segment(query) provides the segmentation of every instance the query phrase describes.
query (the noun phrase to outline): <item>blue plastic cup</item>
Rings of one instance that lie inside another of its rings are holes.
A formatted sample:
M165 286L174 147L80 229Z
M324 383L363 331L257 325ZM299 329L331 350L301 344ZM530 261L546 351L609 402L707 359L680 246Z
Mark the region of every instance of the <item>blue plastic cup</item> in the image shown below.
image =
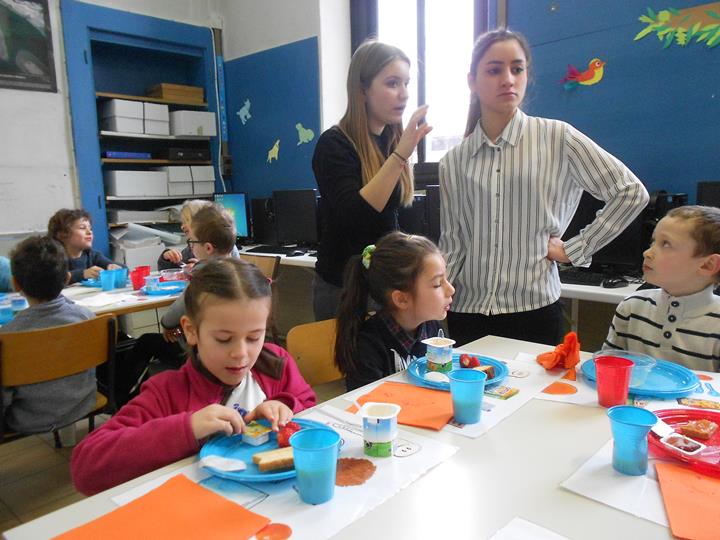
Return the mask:
M12 320L14 316L14 312L11 306L9 304L7 305L0 306L0 325L4 325Z
M332 429L322 428L310 428L296 432L290 438L289 442L293 449L294 464L297 475L297 486L300 498L304 502L310 504L321 504L333 499L336 476L336 470L340 441L340 435Z
M11 308L14 313L25 309L29 307L29 305L26 298L21 296L22 297L12 298L11 301Z
M464 424L474 424L480 421L485 384L487 377L486 373L472 369L465 368L451 371L447 375L450 381L450 388L453 405L453 412L455 421Z
M115 272L112 270L101 270L99 274L100 281L101 287L103 291L109 291L113 290L115 281Z
M610 408L607 413L610 420L614 442L613 447L613 459L612 464L614 469L623 474L637 476L643 475L647 472L648 464L648 445L647 434L657 421L657 416L652 412L638 407L622 405Z
M125 288L127 283L128 277L128 268L124 267L120 267L122 268L113 269L114 275L114 288Z

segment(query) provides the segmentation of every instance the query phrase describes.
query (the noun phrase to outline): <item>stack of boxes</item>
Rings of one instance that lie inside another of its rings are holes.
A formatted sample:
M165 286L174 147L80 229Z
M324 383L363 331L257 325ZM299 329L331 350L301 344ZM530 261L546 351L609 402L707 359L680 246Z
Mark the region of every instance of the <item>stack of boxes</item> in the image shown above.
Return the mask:
M169 110L167 105L117 99L103 101L101 109L101 129L123 133L143 133L157 135L170 135Z

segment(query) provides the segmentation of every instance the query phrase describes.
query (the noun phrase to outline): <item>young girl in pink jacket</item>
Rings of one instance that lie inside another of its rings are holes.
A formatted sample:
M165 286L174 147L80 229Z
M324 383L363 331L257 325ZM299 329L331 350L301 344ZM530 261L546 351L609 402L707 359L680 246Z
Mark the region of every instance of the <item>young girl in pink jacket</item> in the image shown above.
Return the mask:
M284 349L264 342L266 324L271 308L271 285L256 266L235 259L227 258L211 261L196 271L185 293L186 313L180 320L187 342L192 348L189 359L179 371L166 371L151 378L144 384L140 394L97 430L89 434L74 450L71 462L73 482L78 490L87 494L96 493L196 453L209 436L219 432L229 435L242 432L247 422L260 418L268 419L275 430L289 422L294 414L316 404L316 396L299 371L293 359Z

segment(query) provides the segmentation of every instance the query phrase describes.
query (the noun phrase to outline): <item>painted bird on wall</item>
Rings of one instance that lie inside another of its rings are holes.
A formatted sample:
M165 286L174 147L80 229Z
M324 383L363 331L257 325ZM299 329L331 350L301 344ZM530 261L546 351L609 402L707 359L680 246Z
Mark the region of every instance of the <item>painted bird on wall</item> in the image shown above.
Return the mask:
M599 82L602 78L604 74L604 67L606 63L598 58L594 58L589 62L587 70L580 72L572 65L568 65L567 74L560 82L564 84L564 87L567 91L579 85L593 85Z

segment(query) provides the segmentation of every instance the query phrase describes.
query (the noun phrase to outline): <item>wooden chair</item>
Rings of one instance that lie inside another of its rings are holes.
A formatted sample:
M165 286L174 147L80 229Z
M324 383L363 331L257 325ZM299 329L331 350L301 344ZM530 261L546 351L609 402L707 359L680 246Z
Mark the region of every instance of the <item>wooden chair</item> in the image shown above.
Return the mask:
M342 374L334 364L334 352L336 333L336 319L330 319L322 321L299 325L292 328L287 335L287 349L294 358L305 380L312 386L323 384L343 378Z
M273 292L275 292L274 284L279 273L281 256L268 256L240 253L240 259L253 264L259 268L267 278L271 280ZM275 344L279 344L279 335L275 320L274 313L275 301L271 312L269 323L272 339Z
M115 408L114 389L114 369L117 323L114 314L105 314L89 320L71 324L21 332L0 333L0 387L11 387L52 381L82 372L107 362L108 378L107 396L97 390L95 408L87 415L90 431L94 430L94 417L107 407L111 412ZM4 423L5 412L0 399L0 444L12 441L33 434L10 431ZM56 447L61 447L57 429L53 431Z

